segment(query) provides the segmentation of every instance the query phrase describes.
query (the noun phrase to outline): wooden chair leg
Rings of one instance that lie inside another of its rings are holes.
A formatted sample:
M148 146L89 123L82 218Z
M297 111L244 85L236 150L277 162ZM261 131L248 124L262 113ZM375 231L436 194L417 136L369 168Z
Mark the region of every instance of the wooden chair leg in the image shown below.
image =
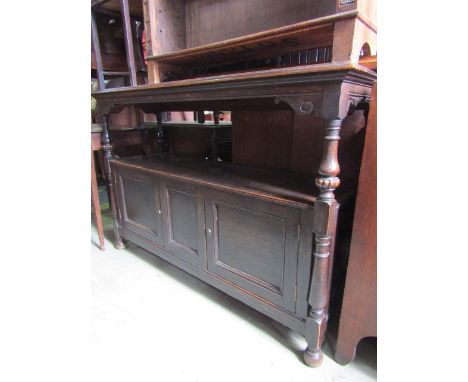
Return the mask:
M95 152L91 151L91 182L92 200L96 218L96 222L98 231L100 247L101 251L105 249L104 244L104 239L103 226L101 212L100 207L98 190L97 181L94 162L94 153Z
M103 150L98 150L97 153L98 162L97 164L100 170L100 176L101 174L103 181L104 179L105 188L106 190L108 203L110 209L110 198L111 198L110 194L110 190L105 172L105 166L104 155Z

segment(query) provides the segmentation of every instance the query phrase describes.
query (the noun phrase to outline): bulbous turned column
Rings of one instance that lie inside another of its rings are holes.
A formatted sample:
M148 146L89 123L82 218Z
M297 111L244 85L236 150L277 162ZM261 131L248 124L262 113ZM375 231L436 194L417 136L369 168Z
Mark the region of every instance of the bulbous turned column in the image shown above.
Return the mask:
M318 171L318 175L315 182L320 191L319 198L321 200L328 200L332 201L335 200L334 191L340 184L340 180L337 176L340 171L338 160L338 142L340 138L340 132L342 121L341 119L329 120L325 129L325 134L323 138L324 142L321 163Z
M117 215L117 208L115 198L115 186L112 177L112 173L110 164L109 160L113 157L112 150L112 144L109 133L108 122L108 115L104 115L102 118L103 133L102 134L101 142L104 153L104 160L105 168L106 182L109 188L109 192L110 200L109 199L114 226L114 230L115 242L114 244L116 249L123 249L126 247L121 236L119 232L118 226Z
M321 162L315 182L320 191L318 198L315 203L313 224L314 238L313 267L308 300L310 308L306 324L306 338L308 346L304 353L304 359L307 365L314 367L319 366L323 360L322 347L328 319L328 310L330 291L330 265L332 261L331 249L335 234L338 205L335 198L334 191L340 184L338 176L340 169L338 161L338 144L342 119L335 119L327 122L325 130L323 152Z

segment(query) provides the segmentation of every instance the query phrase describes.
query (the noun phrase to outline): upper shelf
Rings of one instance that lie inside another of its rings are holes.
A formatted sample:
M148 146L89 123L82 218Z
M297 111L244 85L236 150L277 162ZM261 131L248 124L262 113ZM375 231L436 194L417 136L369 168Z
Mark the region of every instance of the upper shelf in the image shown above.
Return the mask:
M259 69L306 65L351 60L357 64L361 47L367 42L375 52L376 28L373 22L373 0L332 1L328 0L296 0L292 1L276 0L216 0L143 0L149 82L154 83L208 76L222 73L248 71Z
M226 40L213 43L166 53L149 56L148 60L164 63L185 64L197 64L205 60L212 62L223 62L241 59L247 57L251 58L260 56L281 54L289 50L303 50L318 47L324 47L331 46L333 42L333 22L339 20L357 16L356 10L336 15L329 16L294 24Z

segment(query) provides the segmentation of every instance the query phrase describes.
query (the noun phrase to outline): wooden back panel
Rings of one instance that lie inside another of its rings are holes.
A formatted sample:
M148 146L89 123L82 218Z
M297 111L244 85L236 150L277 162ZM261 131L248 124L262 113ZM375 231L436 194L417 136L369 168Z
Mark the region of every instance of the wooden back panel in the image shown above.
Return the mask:
M150 55L163 54L238 37L300 22L336 13L336 5L333 1L325 0L298 0L292 1L274 0L144 0L143 4L147 46Z
M315 116L299 116L291 111L281 110L268 112L248 111L232 111L233 134L233 163L263 168L280 169L309 174L315 176L320 164L322 150L323 120ZM342 183L354 188L359 171L364 135L365 118L362 111L357 111L352 115L346 118L343 122L340 135L339 157Z
M232 111L231 116L233 127L233 162L239 164L252 166L261 168L284 169L290 168L293 133L292 125L293 121L293 111L271 111L267 112L245 111Z
M185 12L187 39L187 48L198 46L241 36L303 21L334 13L335 5L333 1L323 0L297 0L293 1L277 0L232 0L228 1L222 0L187 0L185 4Z

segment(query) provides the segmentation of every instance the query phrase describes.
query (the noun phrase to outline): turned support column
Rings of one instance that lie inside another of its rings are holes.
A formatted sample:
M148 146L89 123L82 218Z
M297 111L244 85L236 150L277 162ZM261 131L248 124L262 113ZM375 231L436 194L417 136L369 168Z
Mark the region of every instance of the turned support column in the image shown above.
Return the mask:
M169 149L169 145L165 128L162 123L162 114L161 112L157 112L155 113L157 120L157 125L156 138L158 146L157 155L159 157L166 157L168 154Z
M320 192L314 206L313 230L314 234L313 269L308 297L309 313L306 322L306 338L308 346L304 353L304 359L307 365L315 367L321 364L323 357L321 347L323 342L328 319L328 310L330 291L330 268L332 261L332 255L331 251L336 229L337 212L339 207L333 191L339 186L340 181L337 176L340 171L338 160L338 144L342 119L328 120L325 128L323 152L321 162L315 182Z
M217 128L219 127L220 119L220 114L222 114L218 111L214 111L213 114L213 118L214 126L211 133L210 154L210 158L211 160L216 162L218 159L218 153L217 132Z
M101 140L102 146L104 153L104 167L106 179L109 189L110 199L109 201L114 224L115 246L116 249L124 249L125 245L122 238L119 233L117 217L117 207L115 199L115 195L116 191L114 185L112 177L111 167L109 161L113 157L112 150L112 144L109 133L108 122L108 115L102 115L102 121L103 131Z

